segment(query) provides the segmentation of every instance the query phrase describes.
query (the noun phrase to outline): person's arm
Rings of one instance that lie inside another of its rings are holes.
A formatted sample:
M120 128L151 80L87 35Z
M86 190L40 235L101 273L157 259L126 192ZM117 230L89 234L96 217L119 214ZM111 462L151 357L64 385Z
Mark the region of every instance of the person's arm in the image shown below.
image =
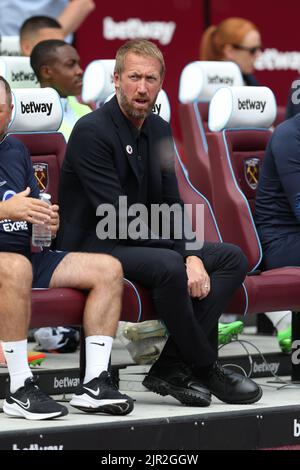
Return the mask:
M51 210L48 204L35 198L29 197L31 191L28 186L24 191L18 193L9 199L5 201L0 202L0 219L10 219L16 221L22 220L26 221L30 223L42 223L45 221L47 222L51 220Z
M273 153L278 175L282 185L285 194L289 202L289 204L299 224L300 222L300 133L292 119L291 122L286 121L281 128L280 125L275 131L268 150ZM299 119L297 125L300 121Z
M64 9L57 19L61 25L64 31L64 35L66 36L76 31L86 18L95 8L95 2L92 0L70 0L68 4Z

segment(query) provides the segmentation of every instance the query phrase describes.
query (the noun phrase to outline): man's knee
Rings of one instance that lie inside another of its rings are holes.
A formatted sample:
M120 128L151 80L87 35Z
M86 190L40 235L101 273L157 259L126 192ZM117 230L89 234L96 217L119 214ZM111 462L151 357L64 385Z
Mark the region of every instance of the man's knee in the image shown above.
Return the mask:
M2 285L15 285L17 289L21 288L23 286L30 288L32 284L33 275L32 272L32 267L30 261L25 257L21 255L13 253L6 253L1 256L0 263L0 279Z
M183 257L175 251L169 250L165 250L161 255L157 261L156 269L165 280L170 280L174 284L178 284L179 287L182 283L182 282L186 283L186 270Z
M123 284L123 270L120 261L113 257L109 255L105 255L97 254L94 260L97 274L98 282L112 287L116 287Z
M245 276L247 274L248 270L248 260L247 258L241 249L241 248L235 245L231 244L224 244L224 248L225 246L227 250L227 255L230 259L229 263L232 267L232 269L234 269L239 272L241 276Z

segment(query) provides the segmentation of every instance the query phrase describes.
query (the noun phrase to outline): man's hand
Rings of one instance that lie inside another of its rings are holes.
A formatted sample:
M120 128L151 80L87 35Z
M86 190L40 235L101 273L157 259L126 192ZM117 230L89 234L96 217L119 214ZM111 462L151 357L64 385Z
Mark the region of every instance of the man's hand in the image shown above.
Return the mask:
M51 213L51 232L52 238L55 238L58 230L59 228L59 221L60 223L59 214L59 206L57 205L52 205L51 207L50 205Z
M39 200L39 199L28 197L31 191L28 186L24 191L18 193L9 199L0 203L0 213L1 219L7 218L13 220L23 220L28 222L33 223L41 224L45 222L50 222L51 218L52 211L51 206L45 202Z
M203 299L209 294L210 290L210 279L208 274L206 271L202 262L197 256L191 256L186 258L186 270L188 278L188 289L190 296L194 298Z

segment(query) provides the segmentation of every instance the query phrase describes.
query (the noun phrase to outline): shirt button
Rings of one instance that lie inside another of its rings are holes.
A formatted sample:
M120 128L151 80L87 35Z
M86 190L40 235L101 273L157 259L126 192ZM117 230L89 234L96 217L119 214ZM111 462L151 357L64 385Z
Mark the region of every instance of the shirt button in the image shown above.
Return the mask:
M139 154L138 157L137 157L140 162L142 159L142 158Z

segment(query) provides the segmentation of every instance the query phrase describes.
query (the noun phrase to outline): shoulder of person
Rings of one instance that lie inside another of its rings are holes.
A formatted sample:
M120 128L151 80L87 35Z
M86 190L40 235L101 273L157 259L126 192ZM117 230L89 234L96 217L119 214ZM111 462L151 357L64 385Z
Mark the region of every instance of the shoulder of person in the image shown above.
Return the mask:
M29 151L28 149L23 142L16 137L14 137L10 135L8 135L5 140L6 144L7 144L9 149L14 150L19 152L23 155L27 157L29 155Z
M284 149L284 153L286 154L286 149L290 152L294 150L300 155L300 113L286 120L277 126L272 136L271 141L271 145L274 152L280 149Z

